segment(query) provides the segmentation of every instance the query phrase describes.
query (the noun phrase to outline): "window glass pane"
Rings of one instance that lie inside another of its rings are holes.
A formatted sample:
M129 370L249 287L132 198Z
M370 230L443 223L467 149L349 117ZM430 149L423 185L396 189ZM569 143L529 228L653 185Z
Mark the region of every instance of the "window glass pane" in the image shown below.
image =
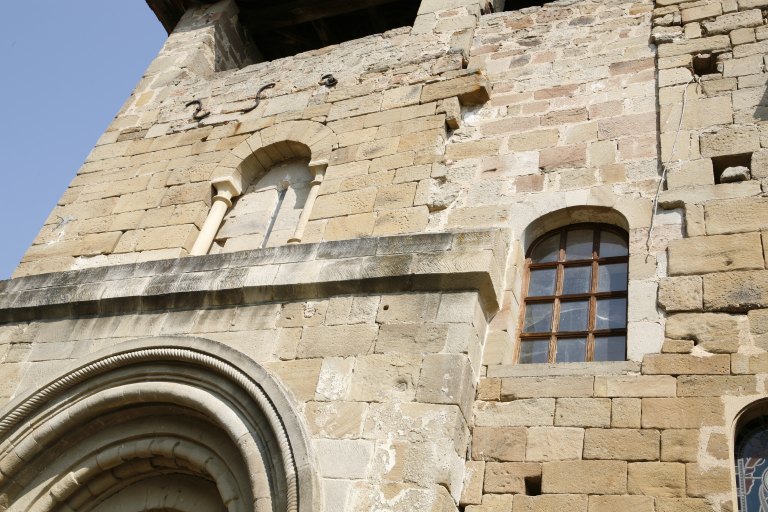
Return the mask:
M549 341L549 339L541 340L521 341L521 345L519 362L524 364L535 363L545 363L548 361Z
M586 331L588 327L588 311L589 301L573 301L561 302L560 307L560 321L558 329L559 332L572 331Z
M626 342L624 336L611 336L609 337L595 337L594 357L594 361L618 361L625 360L625 350Z
M556 362L583 362L586 358L586 338L573 338L571 339L558 339L557 343Z
M596 322L595 329L621 329L626 328L626 298L613 298L609 299L597 299Z
M552 317L552 305L551 301L546 303L532 303L526 304L524 326L523 331L527 333L538 332L550 332Z
M555 267L550 269L546 269L532 270L530 273L530 279L528 295L529 297L554 295L556 278L556 271Z
M617 263L615 264L600 265L599 267L597 292L617 291L622 291L627 290L627 263Z
M591 281L591 266L580 266L576 267L565 267L564 270L563 294L587 293L590 291Z
M623 238L612 232L608 231L602 231L600 234L600 241L599 256L603 258L608 257L621 256L625 256L628 254L627 245Z
M535 263L551 262L558 261L559 257L560 237L559 233L547 237L535 246L531 253L531 261Z
M574 230L566 232L566 260L570 261L582 259L592 259L593 241L593 230L582 230Z
M737 436L735 452L736 466L737 495L739 503L738 511L743 512L762 512L766 510L768 479L768 430L765 416L759 416L740 428Z

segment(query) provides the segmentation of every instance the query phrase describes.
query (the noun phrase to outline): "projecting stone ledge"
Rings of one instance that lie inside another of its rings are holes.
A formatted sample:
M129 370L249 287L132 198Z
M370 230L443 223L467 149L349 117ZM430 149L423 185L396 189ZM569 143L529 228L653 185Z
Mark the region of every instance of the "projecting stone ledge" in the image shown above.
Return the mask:
M293 245L256 250L37 275L0 282L0 322L20 321L86 315L143 311L307 299L354 293L367 294L412 291L477 290L486 314L498 311L507 243L501 230L454 233L424 234Z

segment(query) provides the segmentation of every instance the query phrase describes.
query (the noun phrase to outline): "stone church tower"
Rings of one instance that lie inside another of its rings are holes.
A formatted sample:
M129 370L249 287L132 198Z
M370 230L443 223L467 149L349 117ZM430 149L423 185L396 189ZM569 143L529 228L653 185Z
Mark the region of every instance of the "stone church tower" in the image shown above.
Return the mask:
M0 511L233 512L752 512L768 510L768 97L766 0L561 0L545 4L497 0L146 0L169 32L168 40L71 182L10 280L0 282Z

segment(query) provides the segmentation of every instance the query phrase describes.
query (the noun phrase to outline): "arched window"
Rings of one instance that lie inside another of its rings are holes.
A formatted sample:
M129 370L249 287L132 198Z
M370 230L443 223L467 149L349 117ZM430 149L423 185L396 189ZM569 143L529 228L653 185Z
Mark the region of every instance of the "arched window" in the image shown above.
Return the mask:
M740 512L762 512L768 509L768 417L761 415L745 422L738 430L735 443L735 457L738 503Z
M525 289L518 356L519 363L539 363L626 360L628 241L626 232L613 226L604 224L574 224L550 232L537 239L531 246L527 255L524 285Z
M250 185L241 197L237 198L231 210L227 213L215 238L215 244L224 252L270 247L285 244L293 237L306 202L313 178L308 166L308 158L296 158L273 165L265 175Z

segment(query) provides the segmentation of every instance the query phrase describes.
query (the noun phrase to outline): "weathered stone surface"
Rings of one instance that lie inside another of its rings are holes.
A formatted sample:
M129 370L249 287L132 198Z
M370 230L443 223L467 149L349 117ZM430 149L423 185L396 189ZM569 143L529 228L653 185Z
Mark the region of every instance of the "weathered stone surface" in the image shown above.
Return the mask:
M660 433L654 430L618 429L586 429L584 440L584 459L611 459L632 461L659 460L659 445Z
M489 86L486 79L482 76L478 74L472 74L467 76L426 84L423 88L421 96L421 102L425 103L442 99L458 96L460 102L465 105L481 104L489 100Z
M557 495L549 495L533 496L517 495L513 503L512 512L547 512L553 510L565 510L577 512L586 512L588 504L586 495L565 494L559 494Z
M627 376L617 376L595 377L595 396L616 397L658 397L675 396L676 380L672 377L664 375L657 376L637 375L631 375Z
M760 145L758 130L754 126L742 125L734 125L722 128L716 132L708 133L703 133L700 138L701 150L702 156L708 157L746 153L750 153L759 149Z
M519 400L511 402L487 402L475 403L475 423L479 426L550 426L554 424L555 404L555 399L551 398Z
M584 440L584 430L580 428L556 427L530 427L528 431L526 450L526 461L533 462L539 462L557 460L575 460L581 458Z
M709 274L704 276L704 306L706 310L735 311L744 311L748 309L768 307L768 271L745 271L739 272Z
M719 16L711 21L704 21L702 24L709 35L726 34L736 29L759 26L763 23L762 12L758 9L752 9L743 11L726 14Z
M579 461L545 462L542 471L542 492L559 494L568 493L593 494L625 494L627 490L627 463L622 461L581 460Z
M709 202L704 206L707 234L716 234L733 233L768 229L768 198L757 197L747 200L727 200Z
M696 460L698 456L698 443L699 431L695 429L668 429L661 432L661 460L673 462L691 462Z
M656 512L710 512L712 509L711 505L705 499L697 498L678 498L658 497L656 500Z
M726 354L720 354L703 357L699 357L694 355L680 354L647 354L643 361L643 374L650 374L673 375L696 374L726 374L730 373L730 357Z
M502 379L501 399L531 398L536 397L586 397L592 395L594 378L590 377L567 377L543 378L508 378Z
M699 428L703 426L720 425L723 420L723 404L719 398L642 398L642 428L676 429Z
M530 463L512 462L504 463L488 462L486 465L486 476L483 488L484 492L489 493L498 493L525 494L526 490L525 478L540 478L541 474L541 465L536 463Z
M559 398L556 403L555 420L555 425L561 427L571 426L576 427L609 427L611 420L611 403L610 399L588 398Z
M718 353L732 353L737 351L739 347L750 343L749 324L746 316L714 313L682 313L672 315L668 318L665 327L666 336L675 339L692 339L699 346L709 352Z
M619 511L626 512L655 512L653 497L647 496L627 496L591 495L589 498L588 512L615 512Z
M720 183L729 183L745 181L751 179L751 174L749 168L744 166L735 166L725 168L720 176Z
M739 270L760 269L764 268L764 263L759 233L748 233L746 234L697 237L671 241L669 245L669 271L671 275L698 274Z
M526 429L521 427L475 427L473 433L472 456L473 460L496 461L525 461L526 439Z
M628 464L628 491L632 494L640 494L652 496L685 496L686 476L686 469L684 464L668 462L637 462Z
M705 468L695 463L685 464L686 472L687 494L692 497L701 497L730 492L732 488L731 481L731 470L727 465L716 467Z
M702 278L698 276L682 276L678 277L672 277L659 281L658 302L660 306L668 312L681 311L700 310L703 306Z
M465 471L461 495L459 502L460 505L478 505L482 502L483 487L485 476L486 463L482 461L467 461L465 464Z
M612 407L611 426L614 428L640 428L641 424L641 400L638 398L614 398L612 401Z

